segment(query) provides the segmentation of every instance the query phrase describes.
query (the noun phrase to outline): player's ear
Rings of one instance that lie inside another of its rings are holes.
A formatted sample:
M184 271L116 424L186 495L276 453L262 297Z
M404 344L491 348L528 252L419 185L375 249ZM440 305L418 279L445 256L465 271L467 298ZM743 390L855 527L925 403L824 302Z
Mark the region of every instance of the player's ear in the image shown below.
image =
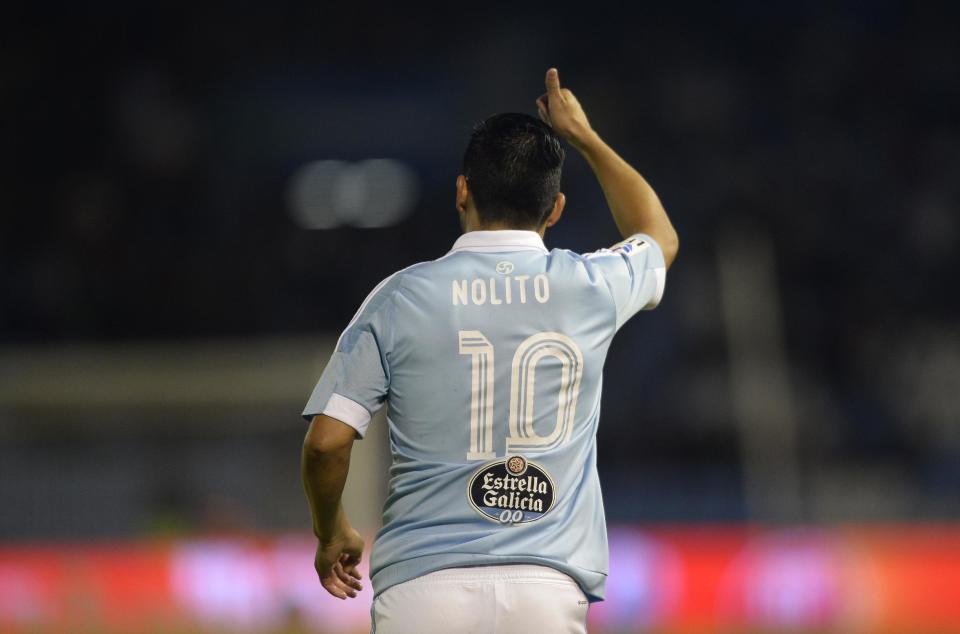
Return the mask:
M456 185L456 200L455 204L457 209L460 214L465 214L467 210L467 201L469 193L466 177L462 174L457 176Z
M553 208L545 221L545 227L550 227L556 224L559 220L563 212L565 205L565 196L562 192L558 192L557 196L556 196Z

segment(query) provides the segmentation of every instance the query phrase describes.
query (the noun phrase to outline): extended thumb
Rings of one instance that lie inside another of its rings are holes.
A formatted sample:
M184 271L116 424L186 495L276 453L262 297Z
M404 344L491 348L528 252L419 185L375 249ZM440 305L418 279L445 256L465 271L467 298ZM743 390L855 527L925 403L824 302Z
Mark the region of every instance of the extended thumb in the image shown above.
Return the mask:
M556 68L550 68L547 72L545 81L548 94L558 94L560 90L560 81L558 72Z

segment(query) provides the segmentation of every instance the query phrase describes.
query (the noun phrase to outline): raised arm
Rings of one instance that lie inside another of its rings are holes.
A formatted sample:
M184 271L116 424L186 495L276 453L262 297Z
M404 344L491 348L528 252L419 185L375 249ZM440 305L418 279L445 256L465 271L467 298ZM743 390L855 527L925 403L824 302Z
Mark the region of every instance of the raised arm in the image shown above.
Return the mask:
M557 69L550 68L546 76L546 93L536 100L539 116L584 156L599 181L618 229L624 238L640 232L650 235L662 249L666 265L668 269L677 255L679 244L678 236L654 190L640 174L614 151L592 128L581 105L569 89L561 88Z

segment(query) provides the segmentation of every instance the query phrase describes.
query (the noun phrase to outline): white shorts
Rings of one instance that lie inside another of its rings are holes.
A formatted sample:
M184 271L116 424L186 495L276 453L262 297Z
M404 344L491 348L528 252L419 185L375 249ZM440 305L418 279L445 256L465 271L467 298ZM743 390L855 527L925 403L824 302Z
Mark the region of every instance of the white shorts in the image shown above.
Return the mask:
M535 565L500 565L443 569L391 587L376 597L372 609L372 634L533 634L538 633L585 634L588 605L587 598L572 578L552 568Z

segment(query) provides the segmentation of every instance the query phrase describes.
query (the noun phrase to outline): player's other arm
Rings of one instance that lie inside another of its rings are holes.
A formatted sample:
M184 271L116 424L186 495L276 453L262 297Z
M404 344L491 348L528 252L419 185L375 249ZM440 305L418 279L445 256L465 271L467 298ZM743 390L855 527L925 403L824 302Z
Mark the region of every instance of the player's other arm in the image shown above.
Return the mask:
M364 546L363 540L348 522L341 501L342 494L348 472L351 452L356 429L336 419L322 414L314 417L304 440L301 456L301 474L313 521L314 532L319 541L315 562L315 566L322 585L332 595L341 599L356 597L362 586L359 580L361 576L357 569Z
M561 88L557 69L548 69L546 79L547 92L536 101L540 117L584 156L600 183L618 229L624 238L639 233L644 233L652 237L662 249L666 267L669 268L676 256L679 246L678 236L654 190L640 174L614 151L592 128L579 102L570 90Z

